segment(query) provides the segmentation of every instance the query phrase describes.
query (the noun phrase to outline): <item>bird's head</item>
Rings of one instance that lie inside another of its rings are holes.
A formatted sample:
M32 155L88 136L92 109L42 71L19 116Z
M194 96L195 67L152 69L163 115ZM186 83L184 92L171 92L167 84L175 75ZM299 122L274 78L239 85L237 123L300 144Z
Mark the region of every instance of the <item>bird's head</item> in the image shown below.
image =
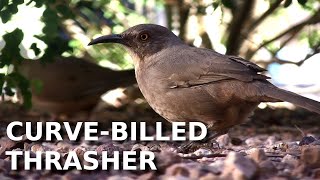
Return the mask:
M92 45L102 43L118 43L124 45L128 50L134 60L134 63L138 63L155 54L163 50L164 49L169 48L175 45L182 44L182 42L176 35L166 28L162 26L153 24L142 24L132 27L120 34L115 34L98 37L90 42L89 45Z

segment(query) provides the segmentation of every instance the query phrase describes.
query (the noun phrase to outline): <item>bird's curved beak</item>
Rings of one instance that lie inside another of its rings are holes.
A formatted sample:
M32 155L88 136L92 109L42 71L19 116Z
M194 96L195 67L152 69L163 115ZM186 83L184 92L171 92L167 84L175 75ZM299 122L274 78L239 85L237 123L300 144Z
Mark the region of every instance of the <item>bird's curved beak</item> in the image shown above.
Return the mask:
M121 35L119 34L114 34L110 35L102 36L92 40L88 45L92 45L102 43L118 43L123 44L123 39Z

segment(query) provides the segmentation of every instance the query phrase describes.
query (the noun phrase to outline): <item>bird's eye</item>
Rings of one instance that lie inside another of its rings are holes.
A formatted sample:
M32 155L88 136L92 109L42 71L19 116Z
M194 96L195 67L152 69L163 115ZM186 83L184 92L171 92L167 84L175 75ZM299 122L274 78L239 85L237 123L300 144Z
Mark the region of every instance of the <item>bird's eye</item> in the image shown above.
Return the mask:
M140 39L143 41L146 41L149 37L149 35L145 33L140 35Z

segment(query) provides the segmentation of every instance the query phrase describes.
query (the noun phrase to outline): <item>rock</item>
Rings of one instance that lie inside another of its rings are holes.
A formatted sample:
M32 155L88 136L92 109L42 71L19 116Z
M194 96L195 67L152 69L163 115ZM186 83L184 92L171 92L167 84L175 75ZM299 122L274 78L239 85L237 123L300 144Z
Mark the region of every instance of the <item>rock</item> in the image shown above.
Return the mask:
M158 170L161 171L165 171L167 167L171 166L172 164L179 163L181 162L182 158L176 154L171 152L170 152L163 151L159 153L155 153L155 164Z
M108 158L109 157L113 157L114 151L119 151L120 153L121 154L123 150L123 149L117 146L115 146L111 143L109 144L103 144L97 147L96 150L99 156L100 155L101 155L103 151L107 151Z
M295 145L289 146L288 147L285 151L285 152L289 154L298 155L296 156L300 155L301 151L301 147L297 145L296 146Z
M294 148L299 147L299 146L298 142L294 142L296 141L292 142L288 142L286 143L289 149L290 148Z
M146 173L141 175L136 179L139 180L151 180L156 179L157 176L156 176L154 172L148 172L150 173Z
M58 174L50 176L50 178L47 177L48 180L59 180L64 179L62 175L59 175Z
M297 178L298 178L302 179L301 178L304 174L308 174L308 169L310 168L306 168L308 167L304 164L300 164L300 165L296 167L292 170L291 175Z
M305 136L305 138L304 136L300 142L299 141L299 146L311 144L313 142L317 140L313 137L311 136Z
M257 163L258 163L267 159L267 157L263 149L255 148L253 148L245 152L249 154L249 157Z
M136 150L141 151L149 151L150 150L149 147L146 146L141 144L134 144L131 150L132 151L138 151Z
M231 141L231 140L228 134L223 134L225 135L222 135L216 138L216 140L220 147L224 147L228 145Z
M282 162L289 165L294 167L295 166L298 164L298 160L295 156L288 154L283 157L281 162Z
M149 151L158 152L160 152L163 144L164 145L166 146L167 144L162 143L160 141L160 143L157 141L153 141L149 142L146 146L149 150Z
M318 146L305 146L307 147L303 147L301 153L301 161L307 165L312 168L320 168L320 147Z
M73 149L72 144L69 143L64 141L59 142L57 144L57 149L58 147L57 151L59 151L61 153L66 153L72 149Z
M31 151L35 153L39 151L42 152L44 152L48 149L46 148L40 144L35 144L31 146Z
M107 178L109 179L107 180L133 180L135 179L127 176L115 175Z
M12 140L7 137L1 137L0 142L0 155L4 154L5 151L14 147L17 143L17 142Z
M280 177L275 176L277 177L268 178L268 180L288 180L288 178L286 177L282 177L278 176Z
M211 173L209 173L205 175L200 178L199 180L220 180L219 176L215 175Z
M320 145L320 140L317 140L311 143L309 144L312 145Z
M209 150L207 149L199 148L201 149L196 150L193 154L197 156L209 155L213 153Z
M247 145L247 146L251 147L255 147L263 144L263 143L260 139L256 137L251 137L253 138L249 138L245 140L245 142Z
M264 144L267 146L273 146L276 142L276 137L274 136L269 136L266 140Z
M2 174L1 173L0 178L2 180L15 180L13 178L6 176Z
M231 140L231 144L236 146L240 146L243 142L240 138L232 137Z
M257 171L257 166L254 161L241 155L241 154L234 152L230 152L226 158L225 161L224 166L224 170L221 176L222 179L230 179L228 178L235 179L240 179L238 180L247 179L251 179L256 175Z
M259 170L261 174L265 174L270 173L275 174L277 171L277 169L273 162L267 159L268 160L265 160L258 163L260 164L258 164L260 169Z
M197 163L179 163L171 166L166 169L165 175L177 177L181 177L180 176L184 178L184 177L190 179L199 179L201 175L201 165L200 165Z
M83 147L79 146L77 147L72 151L75 151L77 155L77 156L81 162L82 161L84 160L84 154L86 151L87 150Z
M320 168L316 168L318 169L314 169L312 173L312 177L315 179L320 179Z
M224 161L220 159L219 159L217 160L216 160L210 164L209 164L211 171L215 174L219 174L223 171L224 167Z
M101 142L103 144L108 144L112 143L112 141L111 137L107 136L99 136L98 138L98 142Z
M0 173L5 174L7 174L11 169L11 162L1 159L0 160Z
M189 178L182 176L175 176L163 175L158 178L161 180L189 180Z

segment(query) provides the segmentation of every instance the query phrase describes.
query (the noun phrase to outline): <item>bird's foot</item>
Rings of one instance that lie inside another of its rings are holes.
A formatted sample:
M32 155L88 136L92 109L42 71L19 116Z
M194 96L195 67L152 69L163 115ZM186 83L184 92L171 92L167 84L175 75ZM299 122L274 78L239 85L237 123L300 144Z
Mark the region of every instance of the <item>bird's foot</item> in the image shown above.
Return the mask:
M227 131L221 131L223 132L209 133L207 137L200 141L190 141L185 143L178 147L178 152L181 153L187 153L191 151L194 151L200 148L204 148L211 149L215 147L219 149L220 149L219 143L214 139L219 136L227 133Z
M190 141L185 143L178 147L178 152L181 153L187 153L195 151L198 149L202 148L211 149L216 148L220 149L219 143L217 141L213 140L207 142L197 141Z

